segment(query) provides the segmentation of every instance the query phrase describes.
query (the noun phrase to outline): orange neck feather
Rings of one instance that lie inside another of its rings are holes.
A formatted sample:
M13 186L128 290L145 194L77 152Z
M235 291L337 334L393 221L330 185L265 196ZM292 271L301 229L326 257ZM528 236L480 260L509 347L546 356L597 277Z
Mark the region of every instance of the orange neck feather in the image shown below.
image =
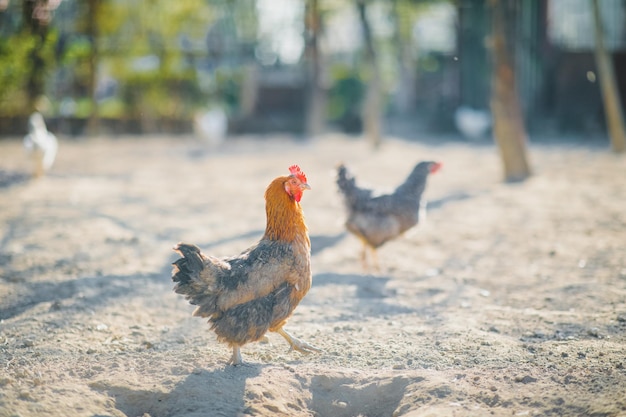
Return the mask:
M285 191L285 183L290 177L278 177L272 181L266 190L265 194L267 223L264 238L272 240L277 240L291 242L295 240L299 237L305 237L308 242L307 228L305 223L302 209L299 203Z

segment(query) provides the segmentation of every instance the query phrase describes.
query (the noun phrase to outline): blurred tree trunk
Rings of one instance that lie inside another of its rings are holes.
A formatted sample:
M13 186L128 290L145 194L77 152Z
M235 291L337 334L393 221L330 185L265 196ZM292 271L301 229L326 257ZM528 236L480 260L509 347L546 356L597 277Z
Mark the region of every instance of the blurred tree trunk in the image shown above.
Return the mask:
M253 116L256 107L258 96L258 87L259 81L257 64L252 63L244 64L243 71L243 78L240 93L240 105L239 118L246 119Z
M97 85L97 67L99 51L98 48L98 10L99 0L88 0L87 5L87 35L90 40L91 46L89 57L89 73L88 86L90 94L91 110L87 126L87 134L97 134L99 130L100 119L99 116L99 107L96 95Z
M362 113L364 130L364 133L369 140L373 148L378 148L382 142L381 76L375 50L371 27L367 18L367 0L357 0L356 3L362 27L365 46L365 59L366 67L369 71L369 77L365 101Z
M399 9L399 0L392 0L391 15L394 29L393 38L395 45L397 63L398 67L399 79L397 83L394 100L399 114L404 115L409 114L412 109L415 102L416 94L415 95L416 78L415 63L411 53L411 45L410 38L407 42L406 30L403 30L405 26L402 20L402 14Z
M526 149L527 135L517 90L511 48L506 29L512 24L505 7L511 4L509 0L490 0L492 12L492 44L493 72L491 106L493 117L493 128L494 136L500 152L506 181L522 181L531 175Z
M604 39L604 25L600 13L598 0L592 0L592 4L594 20L595 42L595 59L601 86L601 90L604 103L605 116L612 148L614 152L619 153L626 151L626 135L623 114L623 110L619 95L611 57L606 49Z
M30 54L30 66L28 70L26 89L28 112L32 112L36 110L44 110L37 107L42 105L41 99L45 91L45 78L46 64L44 54L44 49L47 38L49 32L50 12L48 8L48 0L23 0L22 5L22 14L23 30L27 31L35 40L35 44Z
M321 18L318 0L307 0L306 5L305 20L306 46L305 53L307 68L307 94L306 117L306 133L309 138L314 138L323 133L325 122L325 98L324 89L322 85L322 59L319 46L319 40L321 29Z

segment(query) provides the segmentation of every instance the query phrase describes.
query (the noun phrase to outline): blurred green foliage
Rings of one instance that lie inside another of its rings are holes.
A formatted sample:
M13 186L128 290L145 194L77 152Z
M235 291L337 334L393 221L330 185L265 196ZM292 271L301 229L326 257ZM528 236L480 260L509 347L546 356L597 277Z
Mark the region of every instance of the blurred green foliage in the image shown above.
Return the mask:
M37 38L24 31L10 35L0 37L0 114L6 116L13 116L24 114L29 111L28 106L27 86L29 74L31 73L33 62L32 55L39 47ZM49 69L43 76L49 75L55 61L55 47L58 37L56 31L50 31L39 51L39 55L44 61L44 67Z
M241 67L236 69L224 69L216 71L214 82L211 87L209 93L209 97L214 98L215 103L223 107L226 112L235 113L238 111L240 104L240 92L243 81L244 74L244 69Z
M100 31L100 60L102 71L116 80L120 88L116 97L106 97L103 102L103 115L110 117L153 118L186 118L207 99L207 94L200 87L197 77L196 56L204 45L204 36L214 17L209 3L203 0L179 0L175 2L164 0L152 0L147 8L144 2L104 2L98 15L98 23Z
M180 118L190 114L193 108L201 104L205 95L199 90L194 71L176 71L160 65L155 71L137 72L130 71L120 76L121 84L120 94L124 107L124 114L112 115L118 117L122 116L134 118L157 118L161 117Z
M342 127L342 129L348 132L360 132L362 124L361 117L361 105L367 88L360 70L351 66L342 63L334 65L330 70L331 78L333 82L328 92L328 117L330 121Z
M0 11L0 24L11 22L0 30L0 115L12 117L29 113L27 90L28 77L31 70L33 51L39 48L38 54L44 59L44 72L36 75L46 78L46 94L52 103L48 114L86 118L92 113L90 60L95 51L97 60L97 79L113 79L116 89L98 97L100 116L115 118L189 118L195 109L206 106L211 97L224 93L224 99L230 107L237 106L238 77L234 71L211 69L208 83L198 80L201 58L207 55L206 33L220 12L224 12L224 7L202 0L151 0L147 2L139 0L120 1L106 0L91 2L75 0L64 0L55 12L44 45L38 45L36 37L23 30L20 2L12 2L6 10ZM90 12L95 14L95 29L88 26ZM93 29L97 34L96 45L89 35Z

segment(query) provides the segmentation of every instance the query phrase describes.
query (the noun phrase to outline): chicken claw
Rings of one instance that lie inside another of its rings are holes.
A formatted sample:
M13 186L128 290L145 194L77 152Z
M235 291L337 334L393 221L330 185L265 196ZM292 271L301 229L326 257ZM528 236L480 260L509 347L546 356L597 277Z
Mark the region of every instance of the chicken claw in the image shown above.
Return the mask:
M306 354L317 352L322 352L322 350L310 344L292 336L288 333L281 327L276 332L283 336L290 345L290 351L295 350L301 353Z

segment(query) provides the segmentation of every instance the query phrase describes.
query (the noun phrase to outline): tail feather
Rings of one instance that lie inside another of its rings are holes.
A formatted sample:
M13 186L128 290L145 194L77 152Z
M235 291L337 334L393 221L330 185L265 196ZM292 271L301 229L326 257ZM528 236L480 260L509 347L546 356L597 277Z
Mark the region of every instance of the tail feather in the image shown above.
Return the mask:
M186 300L192 305L198 306L193 313L194 316L201 317L209 317L217 312L217 297L220 295L216 291L214 276L210 271L209 260L201 253L199 248L195 245L184 243L180 243L173 248L183 257L173 262L172 279L176 284L173 291L178 294L184 295Z
M171 264L175 267L172 276L172 280L182 285L188 284L192 279L192 277L197 276L204 267L204 263L202 257L200 249L196 246L192 244L179 243L174 248L175 251L179 253L182 257Z
M205 259L198 247L192 244L180 243L173 248L183 257L173 262L172 281L176 283L173 291L184 296L192 305L203 306L208 310L212 310L216 295L212 289L213 287L211 280L207 280L210 276L205 270L206 268Z
M355 178L350 174L345 165L342 164L337 167L337 178L336 182L345 199L347 205L352 208L359 205L359 202L371 198L372 191L370 190L359 188L356 184Z

